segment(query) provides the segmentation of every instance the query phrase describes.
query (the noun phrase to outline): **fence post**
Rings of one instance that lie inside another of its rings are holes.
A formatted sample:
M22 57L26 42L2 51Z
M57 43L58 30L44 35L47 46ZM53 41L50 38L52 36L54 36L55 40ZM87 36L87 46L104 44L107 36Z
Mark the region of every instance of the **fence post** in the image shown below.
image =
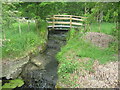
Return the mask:
M19 24L19 32L21 36L21 30L20 19L18 20Z
M31 21L27 20L28 28L28 32L30 29L30 22Z

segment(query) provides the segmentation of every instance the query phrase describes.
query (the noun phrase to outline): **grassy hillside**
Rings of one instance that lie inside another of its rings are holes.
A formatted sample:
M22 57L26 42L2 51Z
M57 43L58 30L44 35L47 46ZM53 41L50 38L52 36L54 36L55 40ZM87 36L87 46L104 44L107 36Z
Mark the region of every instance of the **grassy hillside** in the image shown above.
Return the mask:
M44 21L43 26L42 24L39 32L38 34L35 27L35 23L30 23L30 30L28 30L28 26L27 23L20 23L21 29L21 35L19 32L19 27L18 23L14 23L11 27L6 29L5 31L6 39L8 39L11 41L5 41L3 42L3 46L1 47L2 49L2 56L3 60L5 58L13 58L22 56L30 52L36 48L36 47L41 45L45 42L45 38L46 39L44 34L46 34L46 25Z

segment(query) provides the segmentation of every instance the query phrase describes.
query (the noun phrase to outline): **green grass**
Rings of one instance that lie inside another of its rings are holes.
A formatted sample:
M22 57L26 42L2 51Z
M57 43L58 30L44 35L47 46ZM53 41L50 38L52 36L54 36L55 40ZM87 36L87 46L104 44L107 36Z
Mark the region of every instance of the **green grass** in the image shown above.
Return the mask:
M38 46L42 45L45 41L46 38L42 35L41 34L41 33L45 33L46 31L46 27L45 25L41 25L41 26L40 30L45 32L38 33L36 32L35 23L30 23L30 30L28 30L28 26L27 23L22 23L20 24L21 28L21 35L19 32L18 27L18 23L14 23L10 28L5 30L6 38L6 39L10 39L10 41L7 41L3 42L4 47L3 45L2 50L2 57L3 59L7 58L11 58L20 57L25 55Z
M103 64L109 61L113 61L117 59L113 56L116 52L116 51L110 48L102 49L99 48L95 46L88 42L85 42L82 38L81 40L80 35L76 35L76 38L74 35L74 38L72 38L68 41L66 47L65 45L57 55L57 58L60 63L62 63L60 67L61 70L59 71L63 71L66 72L64 71L70 72L74 70L77 66L77 61L73 58L76 57L83 58L87 57L92 59L93 60L97 60L102 64ZM72 58L72 60L68 60L68 57L66 60L66 56L68 52L71 52L71 54L68 54L69 58ZM67 70L64 70L65 69Z
M69 82L71 82L69 79L71 73L75 72L73 71L80 69L78 68L82 68L89 71L93 71L92 68L92 67L94 60L98 60L101 64L104 64L110 61L116 61L117 59L117 57L113 55L117 54L117 43L114 43L110 45L110 47L104 49L100 49L99 47L93 45L89 42L84 41L84 40L80 37L84 35L77 31L77 32L73 30L68 34L69 36L69 40L68 40L66 45L61 48L61 50L56 56L59 63L58 73L59 79L60 82L66 85L69 85ZM112 26L108 27L110 25L108 24L110 23L106 24L106 22L103 26L102 24L102 28L105 27L104 30L101 31L104 33L111 34L112 30L111 27L115 25L110 24ZM86 62L88 63L80 62L78 61L81 59L85 60L83 59L85 58L89 58L90 60ZM91 27L94 29L91 29L95 32L97 32L97 26L92 25ZM72 84L74 86L75 84L76 83ZM106 30L108 31L105 31Z

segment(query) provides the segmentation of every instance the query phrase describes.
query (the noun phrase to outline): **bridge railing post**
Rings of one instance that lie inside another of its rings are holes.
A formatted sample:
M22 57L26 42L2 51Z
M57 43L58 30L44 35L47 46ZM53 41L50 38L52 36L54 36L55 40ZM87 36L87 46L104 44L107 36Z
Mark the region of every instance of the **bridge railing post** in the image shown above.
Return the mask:
M52 29L54 29L55 21L55 16L53 14L53 20L52 25Z
M72 14L70 17L70 30L72 27Z

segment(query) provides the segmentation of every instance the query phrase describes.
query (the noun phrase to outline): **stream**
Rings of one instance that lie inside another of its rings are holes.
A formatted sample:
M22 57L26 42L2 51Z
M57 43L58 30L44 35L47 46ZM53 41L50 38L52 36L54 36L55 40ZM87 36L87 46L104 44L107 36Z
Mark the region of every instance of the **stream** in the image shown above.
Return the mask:
M27 73L26 77L23 77L23 79L24 79L26 83L25 84L22 88L55 88L56 83L58 78L57 71L58 63L55 57L56 55L60 50L61 46L64 46L66 43L66 38L67 34L66 36L67 32L66 34L67 31L49 31L48 40L47 49L41 54L39 54L33 58L37 58L35 59L39 60L45 64L44 67L44 69L31 70L29 73ZM25 67L28 69L28 68L32 68L31 64L29 64Z

